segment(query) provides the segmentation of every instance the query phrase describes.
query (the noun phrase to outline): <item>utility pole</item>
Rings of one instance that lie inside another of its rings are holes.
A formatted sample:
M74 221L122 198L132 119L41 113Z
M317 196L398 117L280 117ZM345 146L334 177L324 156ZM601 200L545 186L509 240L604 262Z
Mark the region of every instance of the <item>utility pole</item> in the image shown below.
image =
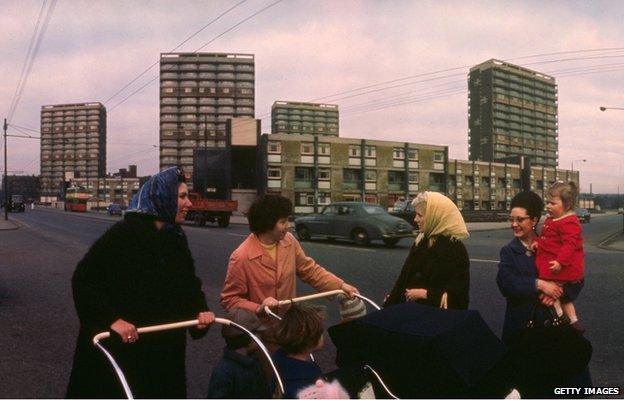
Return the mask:
M8 180L7 145L7 121L4 117L3 129L4 135L4 194L5 200L4 204L5 216L5 220L8 220L8 211L9 203L8 198L9 200L8 191Z

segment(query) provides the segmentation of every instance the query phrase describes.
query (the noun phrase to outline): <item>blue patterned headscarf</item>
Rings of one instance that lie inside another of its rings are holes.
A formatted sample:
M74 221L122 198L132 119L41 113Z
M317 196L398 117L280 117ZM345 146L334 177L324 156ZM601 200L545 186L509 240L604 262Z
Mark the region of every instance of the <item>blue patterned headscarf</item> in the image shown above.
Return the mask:
M135 213L153 216L169 224L175 224L175 217L177 213L178 203L178 198L179 176L182 172L176 167L171 167L160 172L154 175L146 182L141 187L130 203L127 213Z

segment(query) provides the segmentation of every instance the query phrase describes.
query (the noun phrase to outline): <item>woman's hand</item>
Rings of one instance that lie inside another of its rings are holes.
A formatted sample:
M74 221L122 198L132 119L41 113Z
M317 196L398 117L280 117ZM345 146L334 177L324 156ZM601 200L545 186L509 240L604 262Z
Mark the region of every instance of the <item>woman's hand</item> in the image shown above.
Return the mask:
M548 307L554 306L554 305L556 301L555 299L544 294L540 294L539 297L539 299L542 303L543 304Z
M122 319L118 319L110 326L110 330L113 331L119 335L124 343L132 343L139 339L138 334L136 327L132 324Z
M405 293L405 297L407 301L415 301L421 299L427 299L427 289L406 289Z
M267 306L271 308L279 306L279 301L272 297L268 297L263 300L263 301L258 307L256 310L256 314L260 314L264 312L265 307Z
M538 279L537 283L537 287L539 291L555 300L559 298L563 293L562 287L557 284L553 282L547 281L540 279Z
M346 283L343 283L340 288L340 289L344 291L350 299L351 299L355 298L355 294L359 294L359 292L357 288Z
M197 317L197 318L199 322L197 326L198 329L205 329L214 322L215 318L215 314L212 312L205 311L207 312L200 312Z

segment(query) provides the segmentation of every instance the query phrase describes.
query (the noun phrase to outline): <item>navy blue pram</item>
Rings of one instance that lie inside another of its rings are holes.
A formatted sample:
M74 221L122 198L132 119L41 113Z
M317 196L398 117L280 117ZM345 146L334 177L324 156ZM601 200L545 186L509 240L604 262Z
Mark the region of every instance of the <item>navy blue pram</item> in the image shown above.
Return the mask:
M504 397L513 389L508 381L509 371L505 370L506 347L490 329L477 311L444 310L411 302L397 305L368 314L362 318L333 326L328 330L331 338L337 349L336 363L340 369L354 369L369 365L377 371L392 392L400 398L429 397Z

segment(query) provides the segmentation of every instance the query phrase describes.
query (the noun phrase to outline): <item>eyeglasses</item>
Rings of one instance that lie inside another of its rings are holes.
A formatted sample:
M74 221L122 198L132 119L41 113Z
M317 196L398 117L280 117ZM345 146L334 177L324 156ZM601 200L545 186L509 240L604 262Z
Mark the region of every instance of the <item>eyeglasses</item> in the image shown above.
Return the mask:
M511 216L508 218L508 222L513 223L515 222L519 224L525 221L526 220L531 218L530 216L520 217L515 217Z

